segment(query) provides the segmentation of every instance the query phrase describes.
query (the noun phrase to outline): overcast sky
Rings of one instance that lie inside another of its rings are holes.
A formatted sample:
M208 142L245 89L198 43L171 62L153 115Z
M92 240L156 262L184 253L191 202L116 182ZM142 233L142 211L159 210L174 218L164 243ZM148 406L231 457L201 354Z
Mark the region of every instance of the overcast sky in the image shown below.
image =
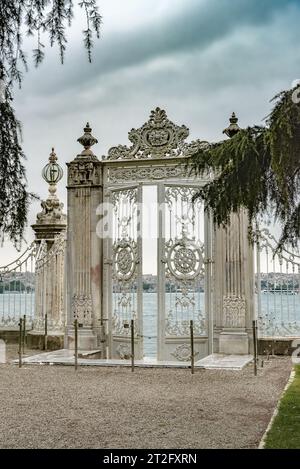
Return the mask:
M54 146L63 167L81 151L76 139L81 135L84 124L89 121L99 142L93 149L100 158L114 144L126 144L128 131L133 127L139 127L148 119L150 111L158 106L165 109L170 119L179 125L184 124L190 128L190 139L219 140L233 110L238 116L242 127L256 123L260 124L271 108L269 101L276 92L290 87L300 74L299 67L300 51L299 44L300 0L102 0L99 4L103 17L102 38L94 44L93 63L89 64L82 43L81 31L84 27L84 15L76 9L76 18L68 36L69 41L65 64L61 66L57 50L47 50L45 62L37 69L31 66L29 73L25 74L22 90L17 92L14 104L19 118L23 124L23 145L28 158L27 165L29 189L35 191L44 199L47 195L47 188L40 175L43 167L46 163L52 146ZM14 249L7 244L0 251L0 264L15 257ZM61 200L66 202L65 177L58 190ZM33 224L39 205L33 204L29 222ZM26 236L28 242L33 238L29 227Z

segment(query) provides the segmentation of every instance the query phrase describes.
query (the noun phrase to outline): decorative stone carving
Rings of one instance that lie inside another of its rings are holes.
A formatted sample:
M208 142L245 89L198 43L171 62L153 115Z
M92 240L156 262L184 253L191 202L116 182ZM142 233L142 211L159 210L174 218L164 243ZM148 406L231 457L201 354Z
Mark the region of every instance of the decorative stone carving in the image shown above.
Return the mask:
M184 343L176 347L174 351L170 354L173 355L177 360L182 361L190 361L191 359L191 346L188 344ZM199 352L197 352L193 354L196 356L200 353Z
M163 180L170 179L178 177L186 177L186 170L184 165L176 165L172 166L154 166L150 167L146 166L141 168L109 168L108 177L108 181L112 183L149 180Z
M61 319L57 320L57 321L50 317L49 319L47 316L47 327L48 331L55 332L61 332L62 334L63 330L64 332L65 322L63 318L63 310L61 313ZM40 332L44 334L45 328L45 319L40 317L35 320L34 319L33 326L34 330Z
M225 327L234 328L240 327L241 328L245 328L246 304L245 298L231 296L233 297L225 297L223 300L223 308L225 320Z
M209 142L200 140L199 139L189 143L185 143L182 149L183 155L185 157L189 157L193 156L196 152L200 150L204 150L210 147L210 146Z
M47 200L41 202L42 211L37 214L37 223L50 224L55 224L61 222L66 223L66 215L62 212L64 204L60 202L56 197L52 199L48 198Z
M121 359L129 359L131 356L131 350L129 345L127 344L120 344L117 348L116 350Z
M72 307L73 315L74 319L78 319L78 323L80 324L87 325L91 325L92 321L92 300L91 295L87 295L81 294L79 295L75 295L73 296Z
M229 119L230 121L230 125L226 128L224 129L223 133L227 135L230 139L231 138L238 133L241 129L238 124L238 119L233 111L231 118Z
M102 181L101 174L100 165L100 161L86 161L83 159L76 158L75 160L68 164L69 169L68 174L68 186L79 185L87 185L91 186L100 185Z
M96 186L102 184L101 163L93 152L90 147L99 141L91 134L92 129L87 122L84 133L77 141L84 146L84 150L70 163L68 163L68 186L81 185Z
M79 138L77 140L84 148L83 152L81 153L80 157L86 157L94 159L98 160L97 159L97 158L94 154L90 148L92 146L97 143L98 143L98 141L91 133L92 130L89 124L90 123L87 123L85 128L84 129L84 134Z
M189 134L189 130L185 125L180 126L176 125L168 119L165 111L157 107L156 109L151 112L149 121L138 129L133 129L129 132L128 137L133 146L129 147L121 145L112 148L108 151L108 156L103 158L108 160L129 159L169 158L181 156L189 156L196 151L199 146L207 142L193 142L190 144L184 143Z

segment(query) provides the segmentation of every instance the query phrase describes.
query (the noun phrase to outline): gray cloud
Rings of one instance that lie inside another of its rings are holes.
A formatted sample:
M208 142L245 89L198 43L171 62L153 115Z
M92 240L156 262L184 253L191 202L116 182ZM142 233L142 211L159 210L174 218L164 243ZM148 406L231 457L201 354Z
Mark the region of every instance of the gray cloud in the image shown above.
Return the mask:
M65 88L57 86L54 93L33 93L28 80L20 96L21 108L41 119L59 120L65 115L74 115L81 108L83 113L93 114L95 108L110 113L113 108L114 112L123 105L132 107L137 100L146 104L148 95L153 106L167 101L181 99L185 102L198 96L200 107L206 99L210 101L213 110L214 101L220 100L220 95L227 93L233 105L241 100L235 97L243 93L243 103L247 101L248 88L270 88L264 102L267 113L268 99L279 89L287 76L295 78L300 57L300 52L298 46L298 24L300 16L300 9L294 8L275 15L268 23L241 24L223 39L214 42L208 47L174 51L172 53L159 56L143 63L139 63L122 69L105 73L89 73L89 80L83 79L78 83L69 77L72 70L68 64L64 67L56 66L52 75L56 75L58 70L64 70L70 85ZM248 103L247 108L256 105L258 117L264 117L259 113L262 103L255 100ZM47 85L49 78L43 70L38 70L39 80ZM289 81L283 87L289 86Z
M65 89L76 88L88 83L96 76L102 76L115 72L121 73L122 69L135 66L170 54L196 50L202 51L244 26L251 25L259 26L268 23L279 10L285 11L288 6L293 5L299 6L298 0L207 0L203 2L195 0L183 3L181 8L160 19L153 24L128 32L117 32L97 42L94 52L94 60L91 65L87 64L83 51L79 49L68 60L64 70L59 73L51 73L54 58L52 55L46 66L47 80L41 82L37 75L32 74L32 88L35 94L52 93L61 92Z
M270 110L268 100L280 89L289 87L293 79L299 78L299 26L300 14L299 1L289 0L181 0L175 9L171 0L162 17L152 24L143 16L143 27L128 31L109 32L95 45L93 65L89 65L81 45L70 43L65 65L61 67L56 51L50 52L44 63L39 69L30 71L25 77L23 89L16 93L15 104L18 116L23 123L24 148L28 156L27 164L29 187L45 198L48 190L40 175L53 144L62 165L74 158L80 149L76 139L80 136L84 122L90 120L99 143L95 148L96 155L106 154L109 147L119 143L128 143L127 134L130 127L140 127L148 118L150 110L158 106L165 108L169 116L175 123L187 125L191 130L190 138L220 139L230 113L235 110L239 116L242 127L259 121ZM58 193L62 201L66 201L65 179L59 185ZM30 214L30 222L34 221L39 206L35 203ZM30 228L26 239L33 238ZM114 14L112 5L107 11Z

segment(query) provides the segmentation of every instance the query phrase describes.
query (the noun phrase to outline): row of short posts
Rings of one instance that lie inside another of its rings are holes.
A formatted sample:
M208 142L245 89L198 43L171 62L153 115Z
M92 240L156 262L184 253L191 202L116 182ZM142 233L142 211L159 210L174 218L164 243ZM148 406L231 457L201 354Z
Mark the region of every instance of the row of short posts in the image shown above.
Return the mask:
M131 371L134 372L135 364L135 352L134 333L135 335L134 321L135 320L131 319L130 323L124 323L124 328L128 329L130 326L130 332L131 352L130 356L131 360ZM75 372L78 368L78 328L81 325L78 323L78 319L74 319L74 360ZM195 357L194 348L194 330L193 319L190 322L190 341L191 355L190 360L191 358L191 373L194 374L194 361ZM46 348L47 326L47 322L45 320L45 350Z
M130 356L131 360L131 371L134 372L135 363L134 362L135 356L134 345L135 347L134 340L134 321L132 318L129 327L129 323L124 323L124 328L128 328L130 327L131 337L131 352ZM190 337L191 357L191 373L194 374L194 361L195 357L194 348L194 331L193 320L191 320L190 323Z
M19 357L19 367L22 367L22 354L25 355L26 338L26 314L19 320L19 349L18 353ZM254 375L257 376L258 354L258 331L257 320L253 320L253 331L254 371ZM130 356L131 360L131 371L134 372L135 363L134 325L134 321L132 318L129 327L129 323L124 323L124 328L130 328L131 336L131 352ZM191 369L191 373L194 374L195 368L194 336L194 330L193 319L190 322L190 343L191 353L190 357L191 363L190 367ZM78 366L78 328L82 325L78 323L78 319L74 319L74 326L74 361L75 369L77 372ZM47 351L48 332L47 315L45 313L44 334L44 350Z

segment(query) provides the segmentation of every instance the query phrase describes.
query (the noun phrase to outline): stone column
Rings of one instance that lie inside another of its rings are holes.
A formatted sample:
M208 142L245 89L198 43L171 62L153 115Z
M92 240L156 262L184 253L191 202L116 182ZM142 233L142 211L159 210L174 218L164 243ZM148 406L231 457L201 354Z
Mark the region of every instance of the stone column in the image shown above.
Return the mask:
M250 243L248 237L249 220L246 210L241 210L237 213L231 213L230 222L226 228L217 228L215 234L215 272L215 297L214 301L216 349L221 353L230 354L248 354L250 350L250 342L251 326L254 315L254 279L253 248ZM230 124L223 132L231 139L240 129L237 118L233 112L230 120Z
M99 348L101 327L101 306L102 294L101 290L102 268L102 240L96 235L97 215L96 217L97 208L102 201L102 164L89 148L98 141L91 135L91 129L88 123L84 130L84 135L77 140L84 146L84 151L68 164L68 220L67 253L67 316L66 347L74 348L74 319L78 320L79 327L78 334L78 345L81 350L94 350Z
M63 176L63 172L57 161L57 157L53 148L48 163L43 170L43 177L49 185L49 195L47 199L41 203L42 211L37 214L37 221L32 227L35 233L35 237L37 246L37 253L35 271L35 311L34 328L28 335L28 340L29 346L42 348L45 324L45 316L47 313L48 329L48 342L49 348L61 348L64 342L65 320L64 270L65 248L65 237L67 221L66 216L63 212L63 203L60 202L56 194L56 185Z
M241 211L237 214L232 214L230 218L230 225L225 228L220 228L216 236L217 243L219 244L219 253L220 257L216 260L216 268L219 278L219 286L218 291L219 307L218 324L220 333L219 338L219 352L227 354L249 354L249 335L251 332L251 324L254 313L254 281L253 258L253 249L248 239L248 217L246 211Z

